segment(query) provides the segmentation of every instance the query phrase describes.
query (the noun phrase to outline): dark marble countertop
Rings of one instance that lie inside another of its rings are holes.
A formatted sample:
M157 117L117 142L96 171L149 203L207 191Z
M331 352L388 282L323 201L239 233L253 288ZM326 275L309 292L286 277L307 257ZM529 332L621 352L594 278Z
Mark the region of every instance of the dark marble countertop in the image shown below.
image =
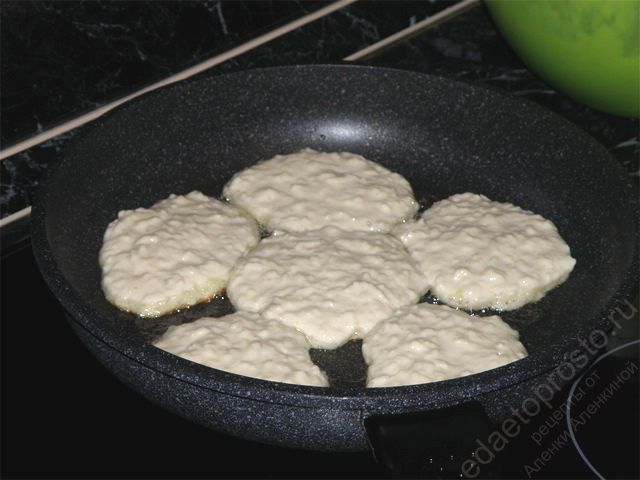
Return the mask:
M328 2L280 1L238 2L161 2L157 1L119 2L100 1L90 2L4 1L2 7L2 53L0 67L2 75L2 108L0 138L3 148L170 75L323 6ZM614 116L586 107L559 93L532 74L512 52L498 33L483 6L478 6L389 49L378 52L361 63L421 71L474 83L489 85L527 98L560 114L590 133L617 157L637 183L640 154L637 120ZM274 65L339 62L345 57L455 3L451 1L410 1L394 2L363 1L352 4L290 33L200 74L205 76L233 70ZM75 129L0 162L0 216L4 217L30 205L33 192L46 166L79 130Z
M329 454L278 449L220 435L190 424L151 405L110 377L83 348L63 323L61 310L39 276L29 247L29 225L27 216L2 227L2 278L3 476L10 478L91 478L318 477L368 478L388 475L366 454ZM26 1L4 0L0 5L1 144L3 149L229 49L330 4L326 2L293 0L281 1ZM496 29L484 5L479 2L467 10L358 62L363 64L420 71L495 88L526 98L570 120L602 143L638 185L640 157L639 121L615 116L586 107L549 86L530 71L509 48ZM276 65L341 62L345 57L458 3L454 0L398 1L358 1L198 75L207 76L235 70ZM47 167L85 127L77 128L0 161L0 219L27 209ZM569 447L534 478L590 478L591 473ZM531 443L523 442L503 475L523 477L522 464L537 457L524 451ZM130 424L137 424L142 431L127 430ZM14 358L27 351L27 359ZM237 459L240 451L246 462Z

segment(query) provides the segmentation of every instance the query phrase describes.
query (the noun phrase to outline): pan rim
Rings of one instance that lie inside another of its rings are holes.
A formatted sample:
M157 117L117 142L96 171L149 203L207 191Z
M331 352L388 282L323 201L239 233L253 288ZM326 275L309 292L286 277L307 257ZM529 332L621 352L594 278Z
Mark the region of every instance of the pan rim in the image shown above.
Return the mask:
M63 154L48 167L44 180L36 191L31 221L33 249L38 265L47 284L63 307L77 323L103 343L147 368L202 388L240 397L289 405L354 409L365 408L383 412L387 404L393 404L396 412L399 400L409 410L429 403L438 404L446 397L470 400L474 397L524 382L553 370L562 360L562 355L575 345L574 340L598 328L605 329L610 325L606 315L631 296L638 278L638 244L637 240L633 258L623 282L600 314L584 324L571 338L562 338L548 348L537 351L525 358L496 369L450 380L414 385L378 388L352 388L318 387L281 383L247 377L199 365L167 353L146 342L139 343L130 339L106 335L95 325L101 316L94 311L71 286L55 261L46 230L46 209L47 187L67 156ZM194 79L185 83L218 81L230 76L286 70L342 69L386 72L392 75L401 74L476 90L489 91L491 95L513 100L512 96L498 90L423 73L398 69L348 64L320 64L271 67L237 71L209 77ZM630 209L637 213L638 207L637 201L631 193L634 189L622 168L598 142L581 129L562 117L530 101L517 97L518 102L526 104L531 108L551 114L569 128L590 139L608 157L609 167L615 169L627 187L625 193L629 200ZM136 104L184 87L181 82L140 97L114 110L92 124L74 140L73 145L96 133L105 121ZM638 238L637 221L634 235Z

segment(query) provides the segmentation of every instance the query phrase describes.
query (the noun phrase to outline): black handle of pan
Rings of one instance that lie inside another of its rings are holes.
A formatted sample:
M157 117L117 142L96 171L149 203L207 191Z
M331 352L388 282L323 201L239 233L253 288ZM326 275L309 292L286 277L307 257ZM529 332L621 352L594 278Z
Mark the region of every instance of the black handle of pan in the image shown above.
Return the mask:
M486 439L491 430L491 424L481 404L475 400L462 405L424 412L408 414L369 416L364 422L372 452L376 460L392 477L411 478L476 478L480 474L481 478L497 478L499 465L493 461L488 465L475 463L477 448L482 448L477 440Z

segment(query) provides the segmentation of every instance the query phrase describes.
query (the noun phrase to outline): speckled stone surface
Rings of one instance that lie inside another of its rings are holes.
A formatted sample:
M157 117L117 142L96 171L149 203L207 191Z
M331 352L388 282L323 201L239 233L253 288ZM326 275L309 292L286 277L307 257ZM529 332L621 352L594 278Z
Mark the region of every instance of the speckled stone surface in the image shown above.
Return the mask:
M195 81L142 98L86 130L50 172L46 189L41 192L33 214L33 239L36 256L51 288L80 327L90 333L84 337L95 350L109 344L109 352L97 353L110 368L140 392L191 419L218 428L222 419L203 411L220 403L220 415L230 417L224 428L246 438L316 449L360 450L367 446L360 420L368 415L409 412L455 405L474 398L480 400L493 420L506 415L541 375L545 375L575 347L578 337L597 327L606 328L602 312L628 293L637 274L632 265L637 241L635 199L631 180L605 149L578 128L523 99L420 74L363 67L308 66L256 71ZM503 316L518 331L530 357L499 369L447 382L387 389L319 388L274 384L215 371L178 359L152 347L133 316L117 311L102 296L97 255L104 229L119 209L149 205L171 193L183 193L196 189L217 197L231 174L263 158L305 147L357 152L406 176L424 204L458 192L473 191L499 201L510 201L553 220L578 262L569 280L536 304ZM232 417L233 404L256 422L254 430L243 418ZM135 373L147 367L158 374L150 376ZM278 408L276 417L262 414ZM177 387L178 397L166 394ZM296 419L307 425L303 433Z

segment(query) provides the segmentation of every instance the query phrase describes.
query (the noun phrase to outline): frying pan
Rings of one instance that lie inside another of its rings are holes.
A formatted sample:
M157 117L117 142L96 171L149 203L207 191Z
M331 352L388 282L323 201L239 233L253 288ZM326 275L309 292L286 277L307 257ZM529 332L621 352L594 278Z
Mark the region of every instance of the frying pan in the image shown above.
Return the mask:
M360 66L318 65L281 67L238 72L194 81L155 92L125 106L95 123L51 167L33 206L33 247L43 275L81 339L109 370L147 398L190 420L233 435L277 445L324 450L358 451L368 448L367 419L446 409L474 402L494 421L508 415L593 329L608 329L607 313L629 294L637 277L637 207L633 188L621 168L596 141L568 122L524 100L475 86L412 72ZM332 387L322 388L276 383L241 376L198 365L155 348L149 343L169 327L201 316L226 314L232 308L222 299L157 319L142 319L120 311L106 301L101 291L98 255L105 228L120 210L149 206L172 193L184 194L196 189L217 198L233 173L278 153L289 153L302 148L359 153L407 177L423 207L452 194L468 191L484 194L496 201L511 202L553 220L578 262L569 279L535 304L502 315L519 332L530 356L504 367L458 379L412 386L364 389L364 367L357 342L335 352L313 352L313 357L329 370Z

